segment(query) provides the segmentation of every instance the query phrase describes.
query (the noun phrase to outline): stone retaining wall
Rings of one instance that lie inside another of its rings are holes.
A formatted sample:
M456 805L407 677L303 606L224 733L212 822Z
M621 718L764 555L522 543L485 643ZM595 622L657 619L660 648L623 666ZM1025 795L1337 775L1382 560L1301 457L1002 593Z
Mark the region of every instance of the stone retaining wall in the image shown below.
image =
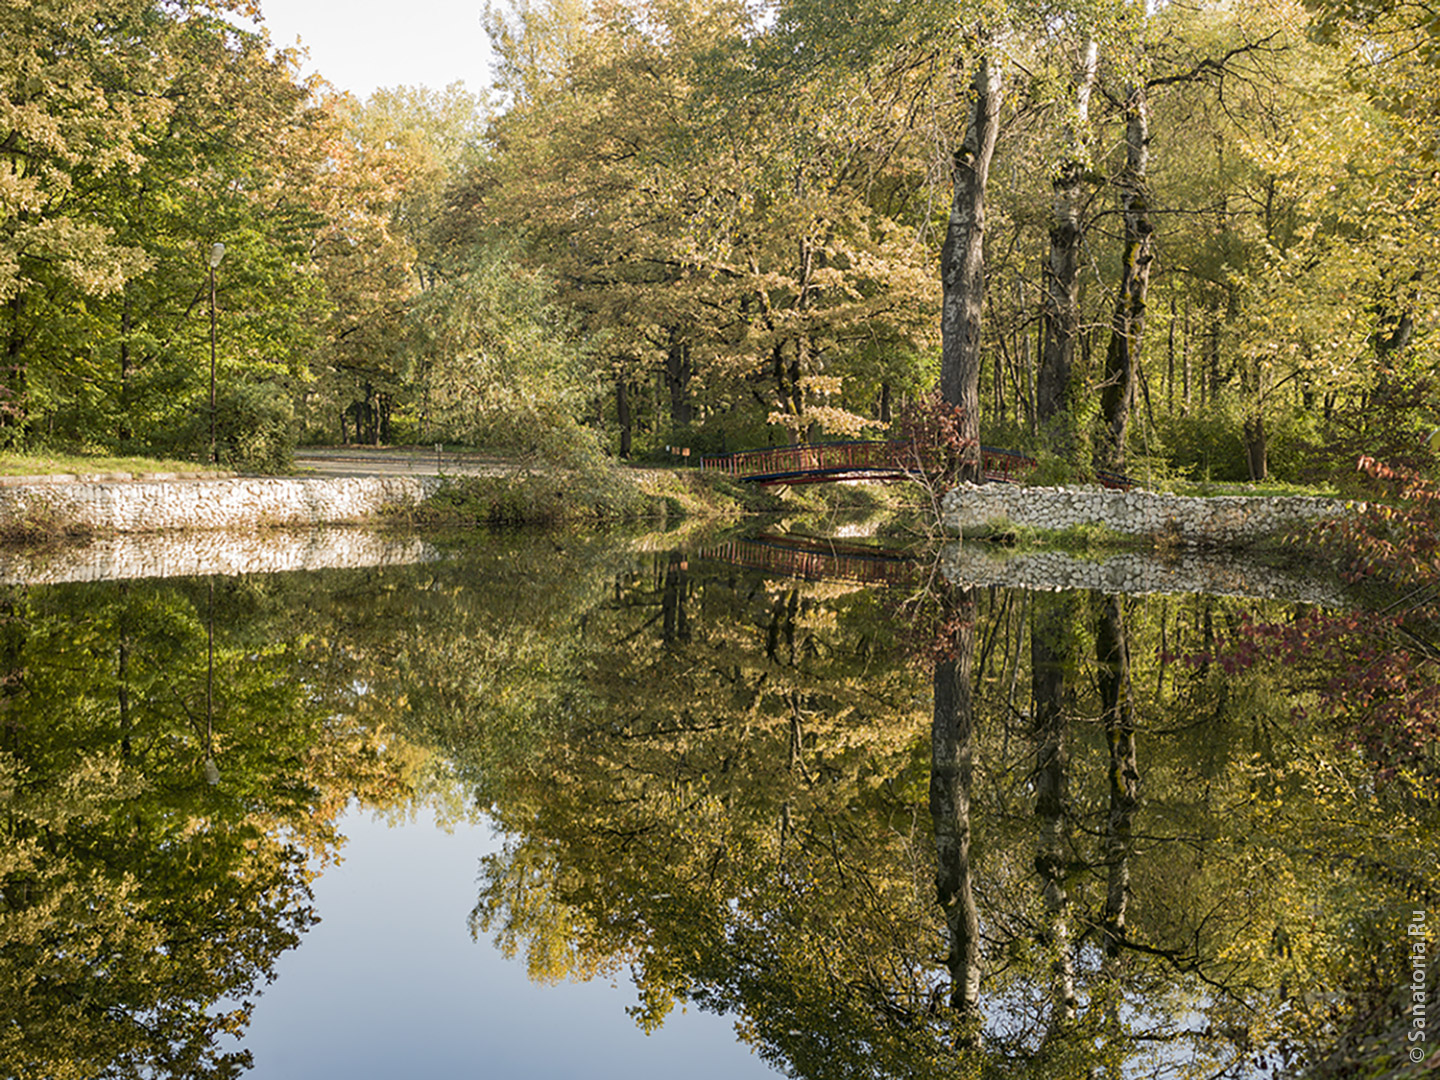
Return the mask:
M440 477L309 478L244 478L53 484L43 483L0 486L0 524L107 534L195 530L245 529L260 526L308 526L367 522L387 509L414 507L434 493L442 483Z
M1093 590L1109 594L1137 595L1158 594L1197 594L1260 599L1277 599L1329 606L1343 606L1345 602L1339 587L1332 581L1302 578L1249 562L1242 554L1188 550L1168 559L1149 553L1127 552L1099 561L1081 559L1062 552L1030 552L1000 555L985 545L948 543L941 552L941 571L948 582L959 587L999 587L1042 591Z
M1230 546L1282 531L1304 521L1347 513L1354 504L1332 499L1309 497L1183 496L1137 491L1120 491L1094 487L1053 488L992 484L979 485L963 484L945 495L942 505L942 524L953 535L1004 523L1047 530L1058 530L1081 525L1101 525L1122 533L1167 539L1184 544Z
M32 585L198 576L288 572L403 565L440 559L440 551L418 538L368 532L361 529L323 528L297 532L283 530L247 531L215 531L199 534L132 534L111 536L37 551L0 549L0 585Z

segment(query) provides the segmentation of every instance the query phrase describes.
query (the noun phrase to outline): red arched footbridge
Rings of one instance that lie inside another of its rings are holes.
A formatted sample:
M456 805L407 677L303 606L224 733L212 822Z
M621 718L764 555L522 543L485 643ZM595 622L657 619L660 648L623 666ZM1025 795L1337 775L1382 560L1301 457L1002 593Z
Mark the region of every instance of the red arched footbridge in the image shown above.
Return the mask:
M702 457L700 464L703 470L718 471L740 480L761 484L783 484L792 485L860 479L873 480L899 480L917 478L924 472L922 452L910 441L857 440L853 441L795 445ZM982 477L985 482L1021 483L1037 463L1034 458L1014 451L981 446ZM1128 488L1134 485L1130 478L1118 474L1102 472L1096 477L1104 487Z

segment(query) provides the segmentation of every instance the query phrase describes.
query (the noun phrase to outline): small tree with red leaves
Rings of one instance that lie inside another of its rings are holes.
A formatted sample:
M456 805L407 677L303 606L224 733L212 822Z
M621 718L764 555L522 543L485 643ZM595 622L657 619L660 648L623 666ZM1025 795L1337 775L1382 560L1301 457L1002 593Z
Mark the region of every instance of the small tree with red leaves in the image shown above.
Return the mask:
M960 406L945 402L937 390L902 409L894 422L893 430L897 439L908 444L912 466L932 490L942 494L960 480L978 480L980 468L980 447L977 440L964 434L965 412Z

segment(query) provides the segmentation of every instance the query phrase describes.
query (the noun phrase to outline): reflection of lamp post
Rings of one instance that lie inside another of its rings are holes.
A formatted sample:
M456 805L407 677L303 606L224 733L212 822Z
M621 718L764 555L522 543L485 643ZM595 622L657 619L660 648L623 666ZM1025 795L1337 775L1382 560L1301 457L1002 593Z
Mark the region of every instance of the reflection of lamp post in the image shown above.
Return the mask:
M226 250L224 243L218 242L213 245L208 260L209 272L210 342L210 373L209 396L210 424L209 438L211 463L218 463L215 422L216 408L216 343L215 272L223 259Z
M207 650L206 729L204 772L208 785L215 786L220 782L220 774L213 756L213 714L214 620L213 602L214 592L214 579L212 575L208 582L207 627ZM212 272L219 259L212 256Z

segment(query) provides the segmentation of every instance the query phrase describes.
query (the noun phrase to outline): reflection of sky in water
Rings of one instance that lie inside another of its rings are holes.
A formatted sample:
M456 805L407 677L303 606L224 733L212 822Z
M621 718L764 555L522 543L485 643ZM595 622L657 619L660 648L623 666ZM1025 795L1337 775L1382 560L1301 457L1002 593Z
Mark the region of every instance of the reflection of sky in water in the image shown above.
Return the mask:
M327 870L315 883L315 909L323 920L277 963L277 978L259 999L245 1044L253 1053L256 1080L293 1080L342 1076L352 1080L404 1077L605 1077L768 1078L777 1076L735 1039L730 1020L690 1009L671 1013L662 1029L648 1038L623 1011L636 997L627 979L541 985L528 981L522 958L507 962L485 938L472 942L465 922L477 896L478 859L500 847L487 827L459 825L448 835L428 819L391 828L354 810L342 822L344 862Z

